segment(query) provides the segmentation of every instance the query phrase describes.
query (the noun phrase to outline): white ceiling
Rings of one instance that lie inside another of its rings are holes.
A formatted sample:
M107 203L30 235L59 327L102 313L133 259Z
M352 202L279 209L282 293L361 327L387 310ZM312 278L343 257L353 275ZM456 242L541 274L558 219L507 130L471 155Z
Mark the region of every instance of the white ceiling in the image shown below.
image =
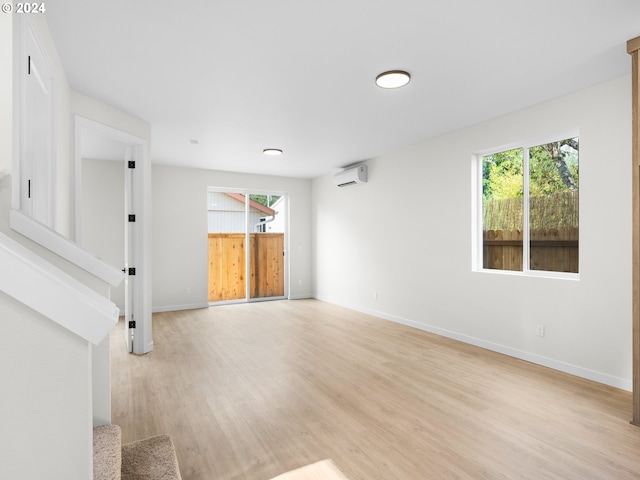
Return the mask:
M57 0L47 3L45 15L72 88L148 121L152 126L152 162L160 164L184 165L213 169L312 178L364 160L628 73L631 59L626 53L626 40L640 35L640 0L400 0L193 0L184 2L161 0ZM405 69L413 75L410 85L398 90L382 90L374 85L376 74L388 69ZM285 153L277 158L262 155L263 148L280 147Z

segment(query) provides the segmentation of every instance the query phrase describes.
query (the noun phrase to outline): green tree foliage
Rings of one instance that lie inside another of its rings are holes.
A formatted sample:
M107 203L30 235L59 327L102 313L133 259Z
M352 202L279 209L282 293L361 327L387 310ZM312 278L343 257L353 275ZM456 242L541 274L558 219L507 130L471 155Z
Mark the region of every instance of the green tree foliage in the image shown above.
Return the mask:
M501 199L519 197L523 197L523 149L520 148L484 156L482 160L483 172L483 198L487 200L492 199Z
M578 172L579 168L578 159L578 138L573 138L529 148L529 191L531 197L546 196L568 191L578 190ZM485 156L482 160L483 176L483 199L488 200L522 197L524 187L523 176L523 148L519 148Z
M529 150L530 160L530 186L529 190L532 197L545 196L578 189L578 139L574 138L533 147Z
M277 202L277 201L282 196L272 195L265 195L251 194L250 199L268 207L270 207Z

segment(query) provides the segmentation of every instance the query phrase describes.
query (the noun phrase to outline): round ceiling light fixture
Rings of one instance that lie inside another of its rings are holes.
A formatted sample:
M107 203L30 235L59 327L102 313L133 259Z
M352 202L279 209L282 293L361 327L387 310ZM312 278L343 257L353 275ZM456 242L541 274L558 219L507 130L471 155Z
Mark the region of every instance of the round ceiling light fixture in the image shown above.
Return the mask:
M263 150L263 153L266 155L273 156L277 156L282 154L284 152L280 149L274 148L267 148Z
M379 87L387 89L391 89L398 88L404 86L409 83L411 77L409 73L405 71L399 70L392 70L379 74L376 78L376 83Z

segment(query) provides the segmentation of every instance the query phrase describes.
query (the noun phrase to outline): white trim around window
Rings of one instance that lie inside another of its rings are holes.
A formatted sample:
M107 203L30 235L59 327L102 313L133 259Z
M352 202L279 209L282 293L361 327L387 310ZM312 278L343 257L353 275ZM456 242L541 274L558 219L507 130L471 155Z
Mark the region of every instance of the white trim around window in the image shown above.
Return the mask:
M483 176L482 159L488 155L520 148L523 148L523 171L529 171L529 149L538 146L580 136L578 129L571 129L547 136L531 138L525 141L509 143L496 147L480 150L473 154L471 159L472 227L472 271L492 274L572 280L576 281L580 279L580 273L576 273L540 270L530 270L529 211L529 194L524 195L523 216L523 261L522 270L512 270L484 268L483 263ZM529 192L529 175L524 175L524 183L523 188L525 192Z

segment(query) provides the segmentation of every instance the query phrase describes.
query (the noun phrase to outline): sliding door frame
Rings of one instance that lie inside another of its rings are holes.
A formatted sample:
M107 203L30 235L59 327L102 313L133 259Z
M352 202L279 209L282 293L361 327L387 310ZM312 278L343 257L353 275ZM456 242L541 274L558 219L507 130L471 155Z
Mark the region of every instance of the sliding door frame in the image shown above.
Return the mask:
M244 189L234 188L208 186L207 193L211 192L239 194L245 196L245 228L244 232L245 238L245 299L227 300L209 302L209 306L229 304L244 303L288 299L290 294L290 288L289 233L289 213L290 209L289 200L289 196L288 192L246 188ZM284 218L284 277L283 281L284 285L284 295L280 296L261 297L251 298L251 237L250 212L250 194L281 196L285 198Z

